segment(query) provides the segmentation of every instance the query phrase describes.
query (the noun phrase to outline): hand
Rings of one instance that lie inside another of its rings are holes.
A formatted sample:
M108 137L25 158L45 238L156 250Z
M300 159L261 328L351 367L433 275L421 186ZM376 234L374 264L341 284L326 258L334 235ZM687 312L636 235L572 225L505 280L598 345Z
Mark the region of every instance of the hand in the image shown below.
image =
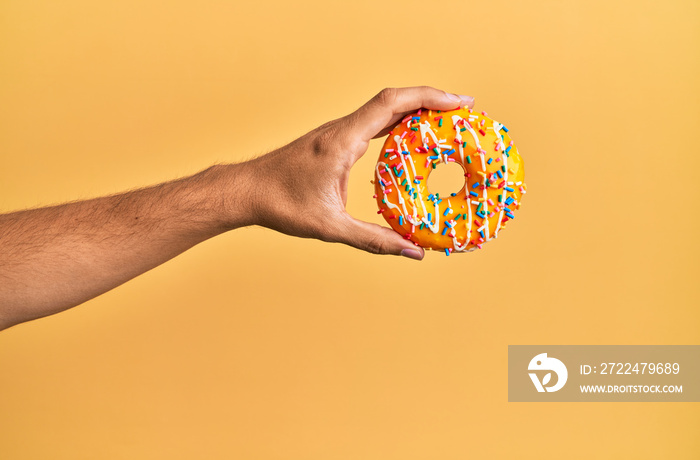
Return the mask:
M329 242L340 242L372 253L401 255L418 260L424 257L424 250L389 228L355 219L346 210L348 180L351 168L366 151L371 139L385 136L404 116L421 108L436 110L450 110L466 105L473 108L474 98L467 96L459 96L429 87L389 88L382 91L356 111L344 117L324 124L286 146L242 165L248 174L247 188L252 189L249 204L252 209L251 223L264 226L293 236L318 239Z

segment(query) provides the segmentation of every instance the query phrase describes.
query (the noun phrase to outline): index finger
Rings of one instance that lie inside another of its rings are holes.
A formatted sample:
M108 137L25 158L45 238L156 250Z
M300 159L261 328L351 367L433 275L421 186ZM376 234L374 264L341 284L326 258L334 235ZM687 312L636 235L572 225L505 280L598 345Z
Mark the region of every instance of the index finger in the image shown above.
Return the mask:
M386 129L392 127L407 114L422 108L437 110L452 110L465 105L471 108L474 104L474 98L470 96L458 95L450 93L427 86L398 88L387 88L381 91L369 101L348 117L353 131L364 139L369 140L379 135Z

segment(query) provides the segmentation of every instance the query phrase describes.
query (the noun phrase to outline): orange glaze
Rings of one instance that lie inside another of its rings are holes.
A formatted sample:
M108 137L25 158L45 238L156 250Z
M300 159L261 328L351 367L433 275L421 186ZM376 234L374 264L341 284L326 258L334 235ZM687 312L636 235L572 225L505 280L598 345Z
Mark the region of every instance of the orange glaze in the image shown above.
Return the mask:
M375 170L375 192L380 211L391 227L406 238L427 249L443 250L447 253L473 250L497 236L519 207L522 196L526 191L523 162L506 129L483 113L478 113L466 107L446 112L423 110L406 117L388 136L381 151ZM452 159L465 169L465 186L453 196L431 197L427 186L428 178L432 170ZM469 195L470 191L478 196Z

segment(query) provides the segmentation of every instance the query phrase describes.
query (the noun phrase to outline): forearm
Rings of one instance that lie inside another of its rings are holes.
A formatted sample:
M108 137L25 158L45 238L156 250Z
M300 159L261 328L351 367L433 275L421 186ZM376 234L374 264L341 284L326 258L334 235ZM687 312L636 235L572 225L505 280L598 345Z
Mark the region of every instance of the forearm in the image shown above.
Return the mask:
M117 195L0 215L0 329L65 310L103 293L155 267L203 241L225 231L251 223L247 201L245 177L239 164L212 167L193 176L147 188Z

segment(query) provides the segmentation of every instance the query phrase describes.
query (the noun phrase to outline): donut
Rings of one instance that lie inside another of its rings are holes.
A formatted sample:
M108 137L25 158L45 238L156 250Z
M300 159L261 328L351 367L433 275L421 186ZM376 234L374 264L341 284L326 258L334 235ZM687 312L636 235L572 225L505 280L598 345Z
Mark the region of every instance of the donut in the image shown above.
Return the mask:
M374 189L379 211L391 227L405 238L426 249L444 251L448 257L451 253L473 251L492 239L497 238L507 223L515 218L514 212L519 209L522 197L526 192L523 161L505 126L488 117L486 112L477 113L466 107L449 111L435 111L423 109L404 118L389 134L382 148L375 168ZM443 197L429 191L428 182L431 172L442 165L454 162L464 169L465 184L460 191Z

